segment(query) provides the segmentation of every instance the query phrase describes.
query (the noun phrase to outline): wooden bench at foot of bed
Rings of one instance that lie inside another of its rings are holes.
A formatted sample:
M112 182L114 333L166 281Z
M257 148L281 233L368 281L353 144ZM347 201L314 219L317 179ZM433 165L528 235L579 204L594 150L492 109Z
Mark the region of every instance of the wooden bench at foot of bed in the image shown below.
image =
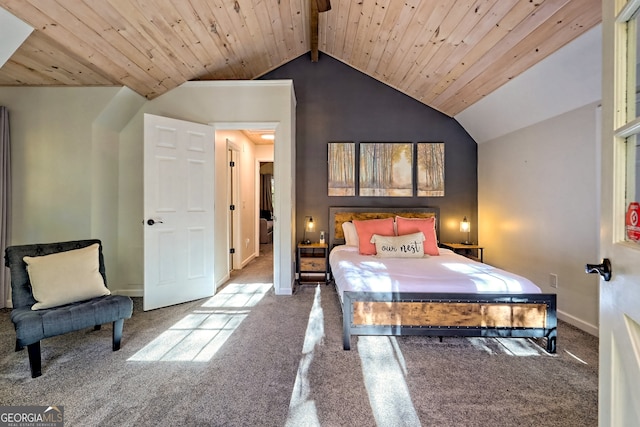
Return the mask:
M343 344L345 350L350 350L350 335L387 335L391 336L410 335L438 336L546 338L546 350L550 353L556 353L557 323L555 294L469 294L447 293L430 294L420 293L395 293L356 292L344 291L343 296Z

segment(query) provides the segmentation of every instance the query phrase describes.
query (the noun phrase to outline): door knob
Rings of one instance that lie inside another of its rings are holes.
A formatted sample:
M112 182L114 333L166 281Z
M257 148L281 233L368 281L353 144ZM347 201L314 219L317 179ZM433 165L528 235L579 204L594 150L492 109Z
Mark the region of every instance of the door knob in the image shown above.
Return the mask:
M601 264L586 264L585 269L586 273L595 273L600 274L605 281L610 281L612 273L612 270L610 261L608 258L604 258Z
M151 226L157 223L163 223L163 221L156 221L153 219L148 219L147 222L147 224Z

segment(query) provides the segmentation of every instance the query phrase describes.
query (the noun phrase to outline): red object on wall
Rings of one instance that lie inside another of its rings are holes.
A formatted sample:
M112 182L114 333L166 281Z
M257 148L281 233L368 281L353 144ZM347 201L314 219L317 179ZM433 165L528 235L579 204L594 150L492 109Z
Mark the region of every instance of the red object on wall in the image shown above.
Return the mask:
M625 223L627 236L629 240L636 241L640 241L640 204L637 202L630 203L626 214Z

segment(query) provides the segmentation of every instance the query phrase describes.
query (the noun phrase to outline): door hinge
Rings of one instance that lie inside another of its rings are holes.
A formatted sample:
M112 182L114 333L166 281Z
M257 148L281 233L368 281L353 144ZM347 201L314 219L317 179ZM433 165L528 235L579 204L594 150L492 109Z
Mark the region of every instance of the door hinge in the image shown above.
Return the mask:
M231 204L233 205L230 205L230 210L233 211L235 210L235 205Z
M229 166L231 167L235 167L235 163L234 161L230 161Z
M230 248L230 254L235 254L235 248Z

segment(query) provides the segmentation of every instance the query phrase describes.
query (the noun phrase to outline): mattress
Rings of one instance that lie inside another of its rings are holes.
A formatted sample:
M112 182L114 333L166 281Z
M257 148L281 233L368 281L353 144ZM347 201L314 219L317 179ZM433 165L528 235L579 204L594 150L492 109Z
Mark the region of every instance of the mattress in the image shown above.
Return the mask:
M439 248L440 256L426 256L422 258L384 258L368 255L360 255L357 247L343 245L335 247L331 252L329 259L332 274L341 300L343 292L347 291L396 293L398 292L435 293L502 293L509 294L532 293L541 293L540 288L526 278L467 258L447 249Z

